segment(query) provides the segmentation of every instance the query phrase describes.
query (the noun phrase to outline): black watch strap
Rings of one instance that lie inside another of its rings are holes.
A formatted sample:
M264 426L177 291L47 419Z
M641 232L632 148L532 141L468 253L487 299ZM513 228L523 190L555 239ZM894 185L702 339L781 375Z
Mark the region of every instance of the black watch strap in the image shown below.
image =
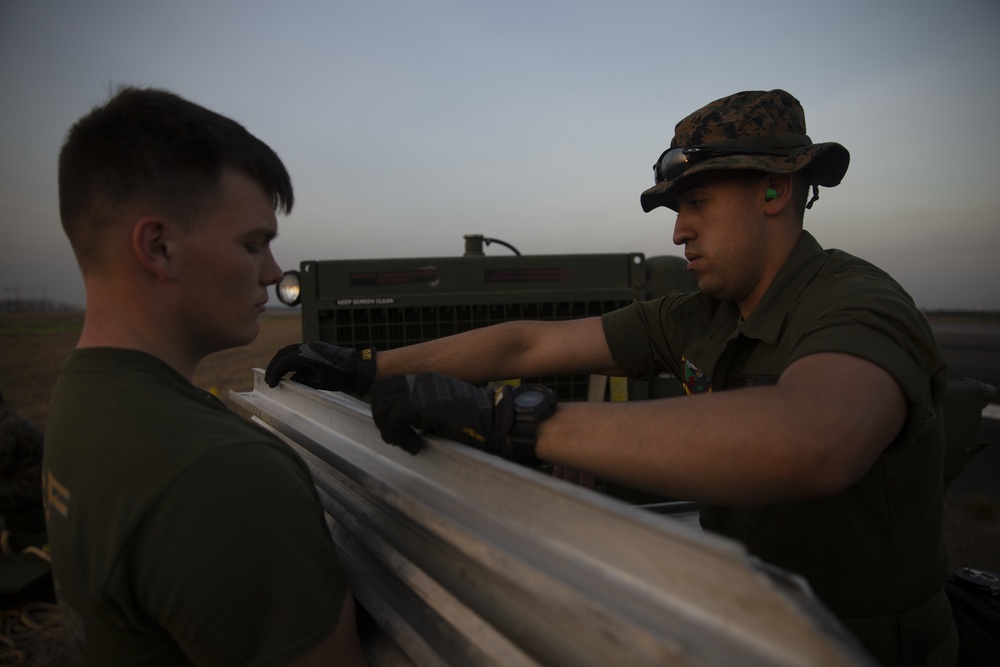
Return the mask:
M541 385L522 385L511 389L513 419L511 427L507 435L508 457L523 464L536 466L541 463L535 453L539 424L556 412L558 402L553 390Z

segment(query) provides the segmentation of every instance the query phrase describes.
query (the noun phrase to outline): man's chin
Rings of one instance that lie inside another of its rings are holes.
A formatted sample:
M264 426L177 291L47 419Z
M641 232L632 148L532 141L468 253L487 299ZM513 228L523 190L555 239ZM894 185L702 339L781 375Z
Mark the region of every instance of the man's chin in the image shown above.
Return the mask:
M711 281L703 274L693 273L698 290L703 293L709 296L715 296Z
M703 278L696 278L696 282L699 292L707 296L720 301L730 300L733 298L731 292L726 290L721 286Z
M247 345L251 343L256 339L260 332L260 326L259 322L255 319L251 327L248 328L244 342L240 343L240 346Z
M256 339L260 331L260 324L255 318L251 323L244 327L238 334L234 333L228 340L226 346L218 348L220 350L241 347L248 345Z

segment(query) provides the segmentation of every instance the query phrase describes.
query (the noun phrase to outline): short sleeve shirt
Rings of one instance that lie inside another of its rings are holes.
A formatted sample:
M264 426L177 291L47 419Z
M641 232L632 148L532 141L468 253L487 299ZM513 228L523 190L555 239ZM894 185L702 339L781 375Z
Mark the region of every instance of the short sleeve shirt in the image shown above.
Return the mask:
M217 398L195 387L161 361L138 351L115 349L76 349L64 365L50 404L45 457L46 504L53 571L67 635L88 664L197 665L281 665L309 652L334 630L347 586L308 467L289 447L259 427L229 411Z
M785 369L796 360L812 354L827 352L855 355L880 366L896 379L910 405L905 427L862 479L834 497L754 508L704 507L701 515L704 528L739 539L753 553L774 564L805 576L821 599L861 636L868 618L881 629L906 611L921 608L934 598L940 602L947 561L941 540L943 433L941 406L947 386L947 371L927 322L903 289L883 271L842 251L822 249L809 232L805 232L761 301L745 322L733 302L716 300L701 293L681 294L633 304L603 316L604 331L614 360L630 377L646 379L668 371L680 378L688 395L775 384Z

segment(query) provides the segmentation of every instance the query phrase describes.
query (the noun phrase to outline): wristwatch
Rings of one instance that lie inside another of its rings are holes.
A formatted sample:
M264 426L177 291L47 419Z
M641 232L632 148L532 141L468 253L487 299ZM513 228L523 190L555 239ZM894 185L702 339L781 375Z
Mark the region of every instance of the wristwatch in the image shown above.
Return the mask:
M506 438L510 457L514 460L527 465L539 465L541 462L535 454L538 426L542 422L556 412L558 402L553 390L541 385L522 385L512 388L513 412L513 422Z

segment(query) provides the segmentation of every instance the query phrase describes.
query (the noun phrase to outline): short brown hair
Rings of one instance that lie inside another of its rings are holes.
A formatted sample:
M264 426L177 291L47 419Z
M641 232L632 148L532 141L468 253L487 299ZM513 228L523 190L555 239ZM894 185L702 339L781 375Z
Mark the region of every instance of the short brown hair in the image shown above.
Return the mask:
M125 208L139 204L184 218L198 209L217 191L224 168L236 168L262 186L276 211L291 212L294 196L290 176L275 152L235 121L162 89L121 87L106 104L96 107L72 126L60 152L58 174L61 222L82 267L96 259L101 253L100 231L109 227Z

